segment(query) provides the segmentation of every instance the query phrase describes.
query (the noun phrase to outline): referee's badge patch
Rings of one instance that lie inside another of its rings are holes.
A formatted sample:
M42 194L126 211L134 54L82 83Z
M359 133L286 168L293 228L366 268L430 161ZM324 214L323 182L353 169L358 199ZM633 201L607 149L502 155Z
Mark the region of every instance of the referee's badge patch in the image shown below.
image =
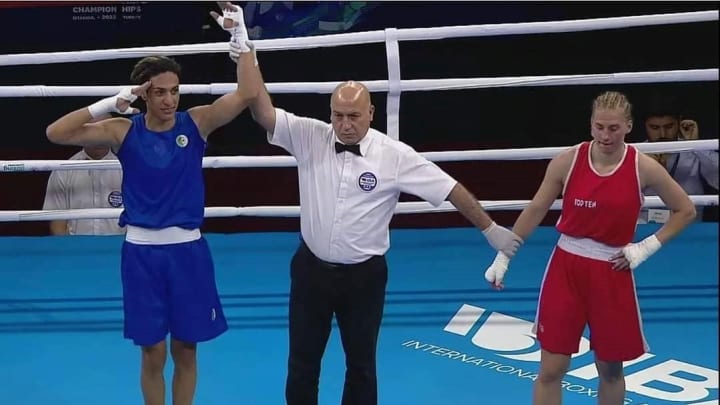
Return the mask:
M115 191L110 192L107 198L108 203L113 207L116 208L122 207L123 203L122 193L119 191L113 190Z
M373 173L369 172L364 172L359 176L358 183L359 187L365 192L369 192L376 188L377 184L377 178Z
M188 142L188 137L185 135L181 134L176 137L176 143L179 147L183 148L187 146Z

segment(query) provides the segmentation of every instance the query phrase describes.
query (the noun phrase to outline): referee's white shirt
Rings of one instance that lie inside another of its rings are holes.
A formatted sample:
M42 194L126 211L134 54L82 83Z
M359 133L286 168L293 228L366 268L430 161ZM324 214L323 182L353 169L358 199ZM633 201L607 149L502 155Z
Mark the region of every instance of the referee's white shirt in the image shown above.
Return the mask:
M356 263L369 259L372 255L384 255L389 247L389 225L401 192L415 195L438 207L445 200L457 182L434 163L426 159L409 146L371 128L359 144L362 157L349 152L336 153L334 145L337 140L331 125L319 120L297 116L276 107L276 121L273 133L268 133L268 141L272 144L282 147L295 157L298 163L298 171L301 214L301 233L305 242L313 253L322 260L335 263Z
M58 170L52 172L48 181L43 208L45 210L104 208L122 208L121 184L122 180L122 170L82 170ZM125 233L124 228L118 227L118 219L86 219L84 220L68 220L68 229L70 235L108 235ZM68 160L93 160L82 150ZM116 156L110 151L102 160L117 160Z

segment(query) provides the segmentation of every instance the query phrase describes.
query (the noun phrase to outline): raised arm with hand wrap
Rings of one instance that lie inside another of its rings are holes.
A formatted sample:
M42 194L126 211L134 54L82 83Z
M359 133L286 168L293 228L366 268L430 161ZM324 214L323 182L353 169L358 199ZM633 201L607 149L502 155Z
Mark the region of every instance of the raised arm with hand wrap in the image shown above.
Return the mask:
M238 62L241 54L246 53L252 53L254 57L254 66L258 65L254 47L249 38L244 21L244 16L242 8L229 2L217 2L223 12L222 16L213 11L209 12L220 27L231 35L229 43L229 56L233 61Z
M223 30L227 31L231 35L229 43L229 58L240 65L241 56L245 54L252 54L254 68L245 68L238 72L238 84L240 89L244 89L252 95L249 100L249 106L254 120L268 132L272 132L275 127L275 109L266 88L259 68L256 54L252 42L248 39L242 16L242 9L238 6L228 2L217 2L224 14L220 15L214 11L210 13L213 18Z
M220 27L231 34L230 44L235 44L240 53L252 52L252 49L244 20L244 14L242 8L229 2L216 2L223 12L222 16L212 10L210 13Z
M246 78L258 69L254 66L254 56L249 51L238 54L236 58L231 58L236 64L237 86L235 90L215 100L212 104L195 107L189 110L191 115L198 125L203 137L206 137L216 129L225 125L240 115L257 95L257 89L251 81ZM245 30L242 18L242 9L229 3L220 3L224 5L222 17L214 12L210 13L213 18L223 29L231 34L231 40L242 37ZM249 42L245 33L243 42Z

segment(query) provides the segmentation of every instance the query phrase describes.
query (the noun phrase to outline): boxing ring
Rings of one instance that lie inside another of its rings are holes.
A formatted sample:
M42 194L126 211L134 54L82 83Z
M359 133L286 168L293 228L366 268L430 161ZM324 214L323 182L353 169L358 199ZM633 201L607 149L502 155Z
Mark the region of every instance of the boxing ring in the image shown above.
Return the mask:
M475 228L392 230L388 261L390 269L385 315L378 348L379 403L395 405L529 404L533 380L539 368L539 346L530 333L542 272L558 235L552 227L539 227L512 262L504 292L489 290L482 274L495 255ZM141 403L137 348L122 338L122 307L119 268L121 236L1 237L0 247L0 403L13 405L102 403L107 405ZM718 404L718 229L716 223L695 223L641 266L635 275L649 353L626 365L627 404ZM200 346L197 404L283 404L287 343L287 305L289 286L289 261L297 245L298 233L206 234L216 265L217 282L231 330L216 340ZM365 81L372 92L387 92L387 135L400 140L399 99L402 92L524 86L718 81L718 69L600 74L425 80L404 80L400 77L398 41L594 30L718 20L718 11L552 22L407 29L255 41L258 52L385 42L389 80ZM138 58L152 54L173 55L225 53L224 43L70 52L0 55L0 66ZM586 334L563 384L564 404L596 404L598 382ZM565 147L429 152L423 154L434 161L549 159ZM320 404L339 403L345 366L337 330L332 331L321 375ZM111 96L122 86L58 86L53 85L0 86L1 97ZM2 176L29 171L118 169L119 162L97 161L0 161ZM52 211L0 211L0 221L46 221L56 219L118 218L120 209ZM283 156L205 157L204 168L294 167L294 158ZM206 207L206 217L256 216L265 217L298 217L297 206ZM718 139L636 145L648 153L718 149ZM331 93L337 82L316 83L267 83L269 93ZM235 83L181 84L181 94L223 94L234 89ZM426 203L402 202L396 214L449 212L455 210L448 202L435 209ZM488 210L522 210L529 200L481 201ZM654 232L660 224L638 225L637 241ZM719 204L716 196L691 196L698 206ZM648 196L645 207L664 207L661 200Z

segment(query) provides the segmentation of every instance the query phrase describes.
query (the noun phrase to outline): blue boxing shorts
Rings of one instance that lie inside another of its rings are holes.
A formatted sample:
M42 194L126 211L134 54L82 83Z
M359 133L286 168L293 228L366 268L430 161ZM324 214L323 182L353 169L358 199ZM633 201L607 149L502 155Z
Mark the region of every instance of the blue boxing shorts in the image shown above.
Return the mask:
M122 244L121 271L123 290L124 324L124 337L133 340L136 345L151 346L164 340L169 332L174 339L184 342L193 343L210 340L224 333L228 328L219 298L215 281L214 267L207 242L204 237L193 241L173 244L153 245L136 244L126 241Z

